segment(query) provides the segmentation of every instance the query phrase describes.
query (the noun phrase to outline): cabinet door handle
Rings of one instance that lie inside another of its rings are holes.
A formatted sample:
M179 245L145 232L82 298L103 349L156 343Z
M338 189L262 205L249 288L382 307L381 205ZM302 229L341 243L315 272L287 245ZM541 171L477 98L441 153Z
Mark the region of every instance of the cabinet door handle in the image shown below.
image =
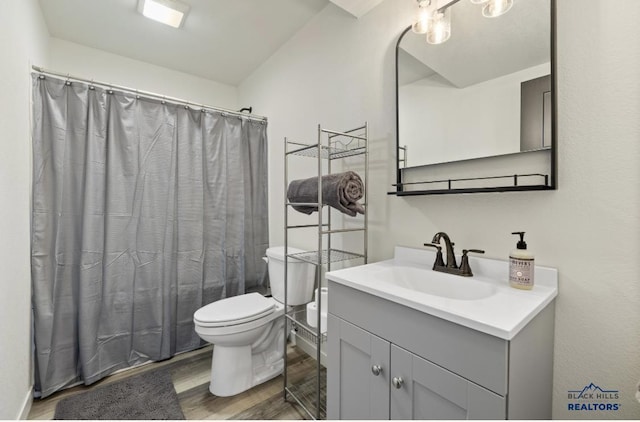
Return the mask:
M371 368L373 375L378 376L379 376L382 371L382 367L379 365L373 365Z
M396 389L400 389L402 386L404 382L402 378L400 377L395 377L392 379L392 383L393 385Z

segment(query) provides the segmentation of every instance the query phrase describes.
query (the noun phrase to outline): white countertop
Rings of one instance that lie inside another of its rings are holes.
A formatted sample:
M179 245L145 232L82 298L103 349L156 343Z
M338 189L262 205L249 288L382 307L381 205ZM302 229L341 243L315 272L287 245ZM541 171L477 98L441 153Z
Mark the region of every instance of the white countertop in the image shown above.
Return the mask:
M389 268L398 267L411 267L415 269L427 271L424 282L429 283L428 279L435 257L435 251L402 247L398 246L395 250L394 259L330 272L325 275L329 280L458 324L507 340L511 339L558 295L558 284L557 269L535 266L534 286L533 290L521 290L510 287L508 281L508 262L484 258L468 257L474 274L473 278L453 275L444 275L457 278L456 283L489 283L494 294L477 299L467 300L455 299L422 292L385 282L378 274L390 274ZM442 273L436 273L442 278ZM459 255L456 261L460 262Z

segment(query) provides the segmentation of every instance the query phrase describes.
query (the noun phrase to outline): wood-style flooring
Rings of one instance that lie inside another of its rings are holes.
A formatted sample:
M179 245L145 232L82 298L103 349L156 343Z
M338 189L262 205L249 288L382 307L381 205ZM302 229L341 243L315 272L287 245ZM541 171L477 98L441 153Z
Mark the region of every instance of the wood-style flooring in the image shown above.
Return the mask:
M230 397L216 397L208 391L211 367L212 346L208 346L202 349L182 354L162 362L152 363L112 375L90 386L79 386L64 390L44 399L34 399L28 419L53 419L56 405L61 399L127 378L131 376L164 367L169 369L185 417L190 420L219 419L306 419L306 412L293 402L284 401L282 375L238 395ZM288 348L289 375L291 382L301 380L315 371L315 360L296 348Z

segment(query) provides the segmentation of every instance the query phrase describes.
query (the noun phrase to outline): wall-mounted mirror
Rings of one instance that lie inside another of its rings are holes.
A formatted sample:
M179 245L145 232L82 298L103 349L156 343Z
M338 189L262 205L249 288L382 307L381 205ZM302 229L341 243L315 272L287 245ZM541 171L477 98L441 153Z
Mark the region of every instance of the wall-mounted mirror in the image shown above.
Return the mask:
M491 18L483 17L483 4L476 4L470 0L432 2L435 9L444 4L450 17L450 38L442 44L428 44L424 34L416 34L409 27L400 37L396 50L397 82L397 98L398 172L396 194L416 194L548 189L555 189L555 145L553 51L553 13L556 0L514 0L511 9L502 16ZM489 172L449 174L444 169L449 163L460 169L460 162L473 161L472 165L481 168L483 160L490 164L492 157L502 157L500 162L505 163L504 157L523 154L535 156L534 161L547 163L526 173L520 164L514 169L493 167ZM407 175L419 173L422 168L425 180ZM480 184L468 183L475 178L484 181ZM438 170L429 176L432 167Z

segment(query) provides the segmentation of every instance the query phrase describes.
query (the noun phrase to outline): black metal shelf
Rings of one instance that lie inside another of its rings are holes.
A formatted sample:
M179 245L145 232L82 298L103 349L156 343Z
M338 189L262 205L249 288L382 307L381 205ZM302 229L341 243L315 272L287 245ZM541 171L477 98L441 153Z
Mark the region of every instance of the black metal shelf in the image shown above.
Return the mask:
M392 191L387 193L388 195L405 196L432 195L452 194L471 193L509 192L526 191L531 191L554 190L554 188L546 185L524 185L520 186L489 187L485 188L467 188L453 189L431 190L398 191Z
M387 193L390 195L404 196L423 195L433 195L450 194L471 193L494 192L530 191L539 190L553 190L554 188L549 185L549 176L545 174L535 173L529 174L519 174L466 178L444 179L439 180L419 181L393 184L398 189ZM495 180L498 179L508 179L513 181L511 185L484 187L453 188L454 183L488 180ZM448 188L438 189L427 189L405 190L407 187L419 185L429 185L432 184L446 184ZM523 178L533 178L532 177L541 179L543 184L520 184Z

